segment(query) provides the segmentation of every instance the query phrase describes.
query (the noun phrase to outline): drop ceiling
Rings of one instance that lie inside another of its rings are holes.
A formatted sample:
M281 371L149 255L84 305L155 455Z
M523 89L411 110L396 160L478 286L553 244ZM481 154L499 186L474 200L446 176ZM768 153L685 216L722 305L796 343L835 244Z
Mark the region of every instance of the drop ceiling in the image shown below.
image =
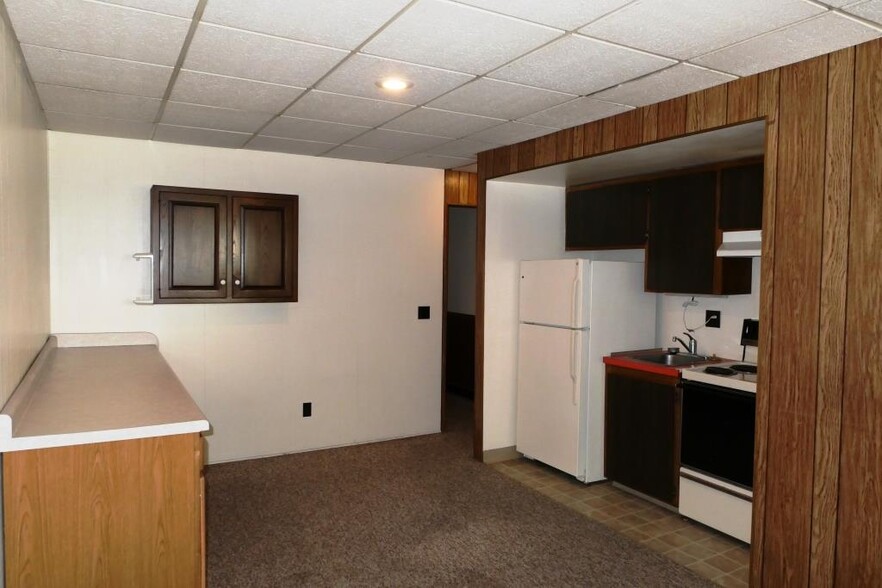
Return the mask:
M526 0L4 0L7 11L52 130L441 168L468 168L478 152L546 134L856 44L882 36L882 0L713 0L558 0L549 3ZM407 91L388 94L375 84L386 76L402 77L414 85Z

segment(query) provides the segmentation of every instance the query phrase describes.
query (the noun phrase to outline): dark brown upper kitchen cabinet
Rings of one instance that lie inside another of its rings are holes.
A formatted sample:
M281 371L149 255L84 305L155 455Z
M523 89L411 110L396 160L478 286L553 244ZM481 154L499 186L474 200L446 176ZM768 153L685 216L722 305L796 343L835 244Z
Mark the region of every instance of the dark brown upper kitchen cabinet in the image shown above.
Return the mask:
M606 478L674 506L678 506L679 466L679 433L681 392L677 386L677 378L606 366L605 415L604 474Z
M159 303L216 302L293 302L297 300L298 196L159 186L152 188L152 246L155 257L155 282L154 302Z
M643 248L646 242L647 220L647 203L652 184L648 182L610 184L596 188L568 191L566 198L566 250L614 249Z
M719 228L724 231L755 230L761 230L764 177L764 168L762 162L750 165L725 168L721 170L720 189Z

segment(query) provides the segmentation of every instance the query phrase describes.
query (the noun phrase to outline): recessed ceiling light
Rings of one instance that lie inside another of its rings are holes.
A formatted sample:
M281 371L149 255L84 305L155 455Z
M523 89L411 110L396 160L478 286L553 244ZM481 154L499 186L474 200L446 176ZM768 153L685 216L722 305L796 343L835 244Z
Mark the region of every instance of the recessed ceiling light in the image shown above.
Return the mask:
M413 83L401 78L389 77L377 81L376 85L382 89L393 92L398 92L406 90L412 87Z

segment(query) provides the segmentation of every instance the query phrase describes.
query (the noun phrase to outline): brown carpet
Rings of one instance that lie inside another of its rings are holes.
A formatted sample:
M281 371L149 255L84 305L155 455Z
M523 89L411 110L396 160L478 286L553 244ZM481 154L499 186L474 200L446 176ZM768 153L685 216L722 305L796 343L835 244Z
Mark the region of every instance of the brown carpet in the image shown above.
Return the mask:
M707 581L658 554L469 458L471 437L468 427L460 426L451 432L402 440L211 466L207 469L208 587L372 586L710 586Z

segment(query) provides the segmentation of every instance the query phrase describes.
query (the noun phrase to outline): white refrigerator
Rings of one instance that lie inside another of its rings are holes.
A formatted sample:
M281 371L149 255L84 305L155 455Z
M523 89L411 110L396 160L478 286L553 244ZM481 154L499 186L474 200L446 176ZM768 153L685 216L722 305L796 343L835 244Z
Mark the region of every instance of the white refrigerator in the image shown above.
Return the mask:
M519 316L517 383L517 450L529 458L540 461L588 483L604 479L604 366L601 359L612 352L655 347L656 295L644 293L644 267L642 263L614 262L568 259L564 260L522 261L520 265Z

